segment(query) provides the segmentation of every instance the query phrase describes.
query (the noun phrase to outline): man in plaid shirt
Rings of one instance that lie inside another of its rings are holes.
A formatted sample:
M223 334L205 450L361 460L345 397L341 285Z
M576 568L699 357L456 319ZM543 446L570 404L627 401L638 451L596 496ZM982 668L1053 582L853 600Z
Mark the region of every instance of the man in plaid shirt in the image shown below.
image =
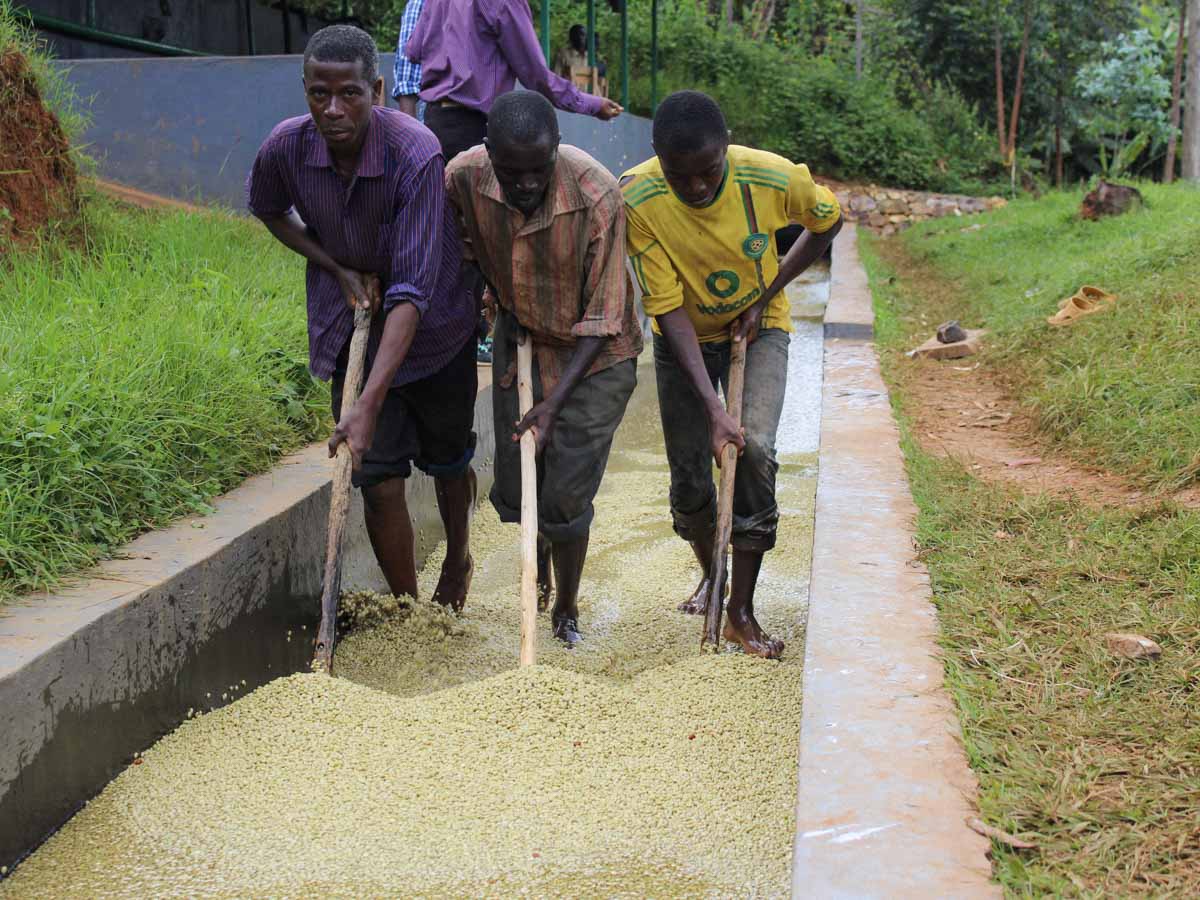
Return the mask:
M393 96L397 101L400 110L424 122L425 103L418 97L421 86L422 66L407 59L404 48L415 30L426 0L408 0L403 13L394 65L394 83Z

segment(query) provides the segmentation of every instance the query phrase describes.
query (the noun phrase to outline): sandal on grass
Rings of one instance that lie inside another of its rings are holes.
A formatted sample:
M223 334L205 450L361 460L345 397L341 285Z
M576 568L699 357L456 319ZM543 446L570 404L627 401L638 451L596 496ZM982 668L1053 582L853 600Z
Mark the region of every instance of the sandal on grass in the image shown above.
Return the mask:
M1109 308L1117 300L1116 296L1097 287L1084 285L1075 294L1061 301L1057 313L1047 318L1048 325L1056 326L1067 325L1083 317Z

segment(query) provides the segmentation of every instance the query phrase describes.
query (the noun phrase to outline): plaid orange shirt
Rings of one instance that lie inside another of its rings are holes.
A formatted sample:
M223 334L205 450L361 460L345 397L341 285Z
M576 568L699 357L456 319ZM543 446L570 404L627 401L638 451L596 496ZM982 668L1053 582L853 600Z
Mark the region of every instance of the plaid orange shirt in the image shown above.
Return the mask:
M609 339L587 375L640 355L643 335L635 313L632 284L626 266L624 201L615 177L589 155L571 145L560 145L555 171L541 207L528 218L506 203L485 148L480 145L459 155L446 167L447 194L461 216L465 257L476 260L502 307L509 312L531 333L545 391L556 383L573 352L577 338L597 336Z

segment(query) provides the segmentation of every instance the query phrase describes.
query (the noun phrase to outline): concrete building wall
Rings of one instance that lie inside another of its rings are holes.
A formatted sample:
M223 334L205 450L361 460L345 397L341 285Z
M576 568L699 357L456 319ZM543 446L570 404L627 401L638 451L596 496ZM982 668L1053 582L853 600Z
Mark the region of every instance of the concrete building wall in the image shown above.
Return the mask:
M301 59L298 55L266 57L165 58L61 61L79 96L91 98L93 125L82 138L98 162L100 176L144 190L181 199L223 204L240 210L244 203L244 182L258 147L274 125L283 119L307 112L301 88ZM649 120L627 115L609 123L582 116L559 113L564 140L582 148L617 173L651 155ZM393 54L384 54L381 63L390 96Z

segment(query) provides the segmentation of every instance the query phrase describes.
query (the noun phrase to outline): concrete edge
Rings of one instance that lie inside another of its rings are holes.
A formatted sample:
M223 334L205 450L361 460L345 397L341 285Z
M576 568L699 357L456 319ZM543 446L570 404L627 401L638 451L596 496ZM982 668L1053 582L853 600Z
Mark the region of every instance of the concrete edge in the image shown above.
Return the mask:
M937 623L927 571L914 554L913 523L916 515L888 397L870 337L874 313L866 274L858 257L856 229L847 225L835 246L830 301L827 310L816 516L806 645L793 877L793 897L998 897L987 856L989 841L969 829L964 821L975 812L976 783L962 749L955 710L943 688L943 669L936 644Z
M285 458L269 472L252 478L214 502L215 512L142 535L80 581L52 594L32 595L0 609L0 865L11 867L34 849L139 753L190 714L222 706L269 680L308 665L321 591L332 466L322 442ZM346 587L384 589L362 521L361 499L355 492L346 539L342 582ZM419 561L443 538L432 480L417 472L408 484L409 508L414 520ZM482 388L476 402L476 466L482 499L491 485L494 447L490 387Z

